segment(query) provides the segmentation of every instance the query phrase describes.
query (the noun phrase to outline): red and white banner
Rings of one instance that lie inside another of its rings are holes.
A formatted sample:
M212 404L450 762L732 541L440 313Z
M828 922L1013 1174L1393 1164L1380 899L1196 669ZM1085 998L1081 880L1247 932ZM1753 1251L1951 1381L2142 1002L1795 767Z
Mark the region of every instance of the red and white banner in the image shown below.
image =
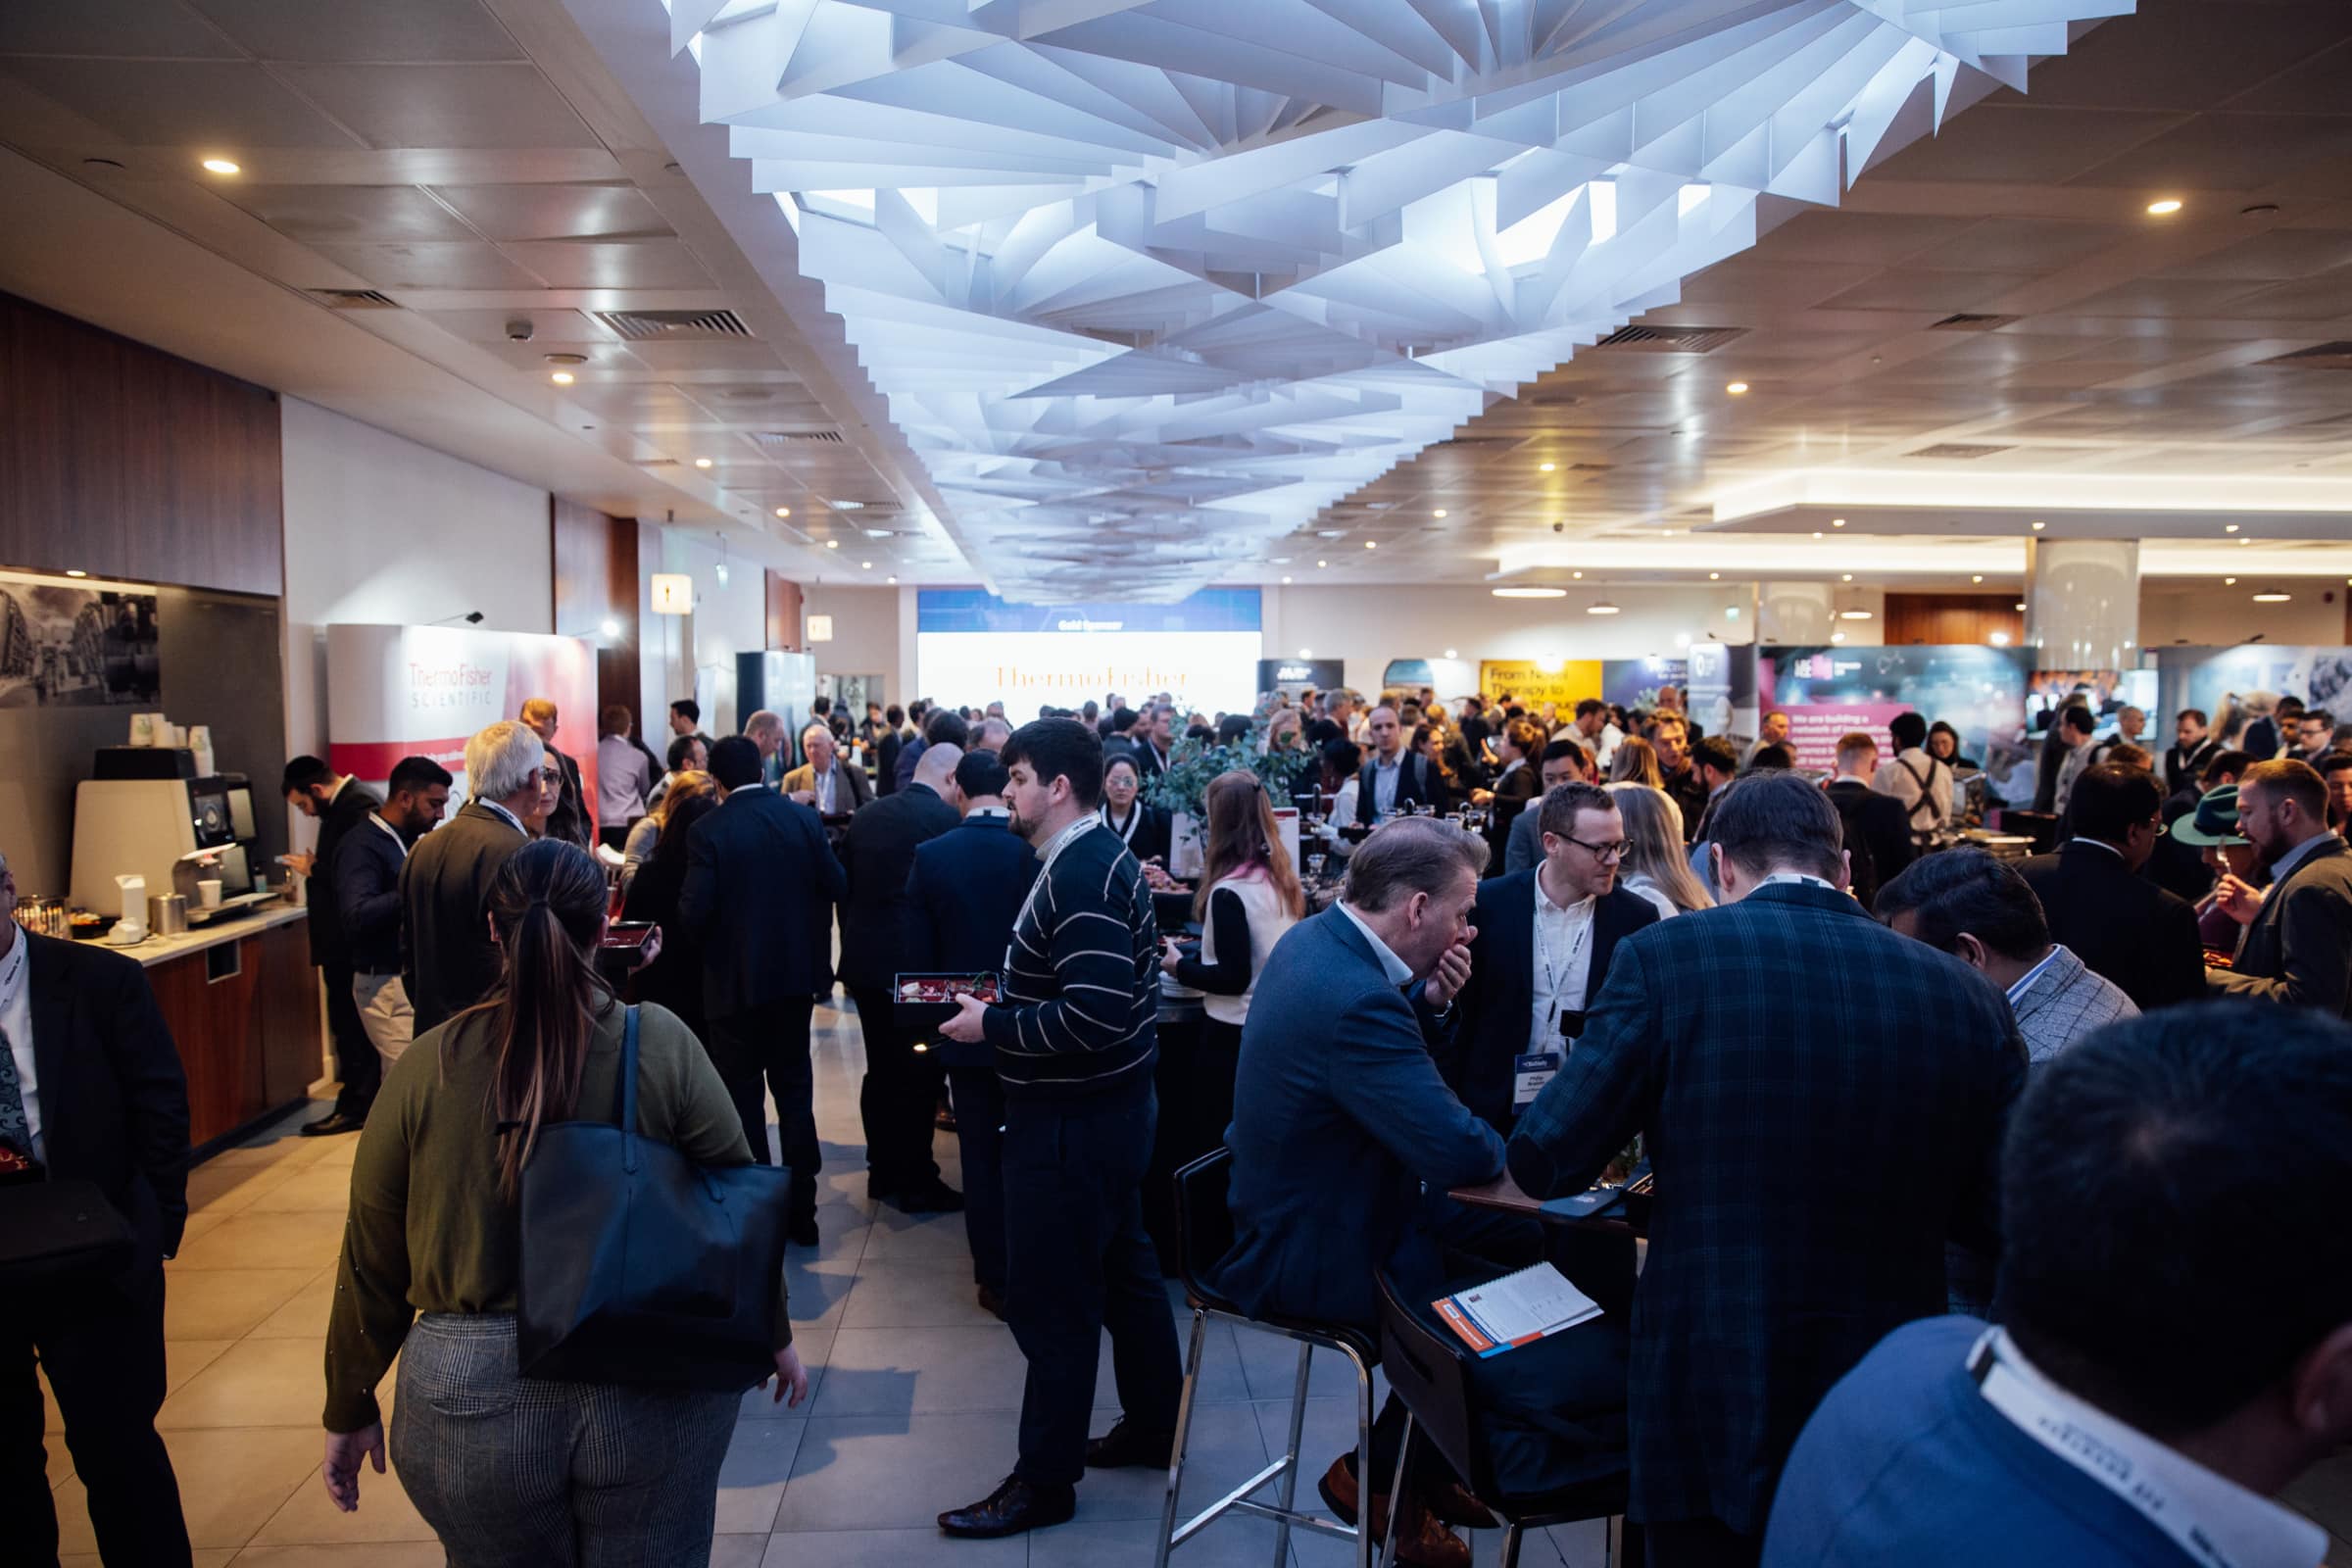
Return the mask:
M557 745L581 770L585 801L592 811L596 801L597 679L594 650L577 638L456 627L335 624L327 626L329 765L380 789L394 763L411 755L428 756L458 777L453 793L462 800L466 791L464 749L470 736L497 720L516 718L528 698L547 698L559 707Z

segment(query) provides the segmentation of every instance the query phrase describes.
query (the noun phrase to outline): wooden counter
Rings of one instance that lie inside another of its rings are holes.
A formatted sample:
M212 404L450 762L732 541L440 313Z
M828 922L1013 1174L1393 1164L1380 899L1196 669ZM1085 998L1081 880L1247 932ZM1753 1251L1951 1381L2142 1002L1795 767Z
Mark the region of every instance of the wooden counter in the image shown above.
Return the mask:
M305 909L276 904L253 914L197 927L180 936L156 938L123 951L143 963L187 1073L192 1145L199 1148L303 1099L322 1069L322 1038L318 972L311 964Z

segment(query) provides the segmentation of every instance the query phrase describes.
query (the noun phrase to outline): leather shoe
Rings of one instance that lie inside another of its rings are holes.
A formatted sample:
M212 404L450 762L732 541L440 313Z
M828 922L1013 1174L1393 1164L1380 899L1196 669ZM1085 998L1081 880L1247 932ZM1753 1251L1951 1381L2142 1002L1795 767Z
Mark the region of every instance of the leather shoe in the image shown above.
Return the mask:
M789 1245L806 1250L812 1250L818 1247L820 1239L817 1225L814 1216L789 1221L786 1234Z
M1458 1529L1483 1530L1499 1528L1499 1522L1490 1509L1457 1480L1448 1479L1442 1485L1425 1485L1420 1499L1441 1522Z
M330 1136L363 1131L366 1117L352 1115L339 1109L299 1128L299 1135L306 1137Z
M1470 1568L1473 1560L1469 1545L1444 1526L1418 1499L1407 1497L1400 1512L1396 1561L1418 1568ZM1357 1522L1361 1497L1357 1480L1342 1455L1318 1482L1318 1492L1336 1516L1351 1526ZM1387 1494L1372 1494L1370 1532L1374 1543L1386 1544L1389 1501Z
M1005 1320L1006 1306L1003 1294L987 1285L979 1285L976 1289L976 1298L979 1305L1001 1321Z
M960 1212L965 1206L964 1196L934 1177L926 1182L897 1191L889 1200L897 1207L907 1214Z
M1165 1468L1170 1464L1174 1446L1173 1431L1147 1432L1122 1416L1103 1437L1089 1441L1085 1452L1086 1467L1103 1469L1133 1467Z
M999 1538L1068 1521L1076 1511L1074 1487L1037 1487L1013 1474L985 1499L938 1515L938 1526L946 1535L973 1539Z

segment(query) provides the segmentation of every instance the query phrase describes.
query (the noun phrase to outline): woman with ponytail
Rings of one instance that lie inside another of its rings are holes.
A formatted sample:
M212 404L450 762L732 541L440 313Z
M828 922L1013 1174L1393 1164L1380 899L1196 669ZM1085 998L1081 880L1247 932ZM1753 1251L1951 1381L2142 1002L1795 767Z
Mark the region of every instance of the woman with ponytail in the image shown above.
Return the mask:
M481 1003L418 1038L387 1077L355 1157L349 1214L326 1342L325 1486L338 1508L357 1509L363 1459L382 1474L387 1450L374 1390L397 1355L400 1385L390 1449L408 1495L438 1536L454 1568L583 1563L703 1563L710 1550L717 1476L740 1407L736 1395L518 1378L515 1316L520 1249L519 1182L544 1128L563 1121L615 1121L626 1011L596 972L595 956L608 920L605 875L585 850L548 838L514 854L492 882L486 918L502 958L500 981ZM664 1007L639 1009L638 1132L709 1167L753 1161L732 1098L692 1032ZM808 1379L792 1347L780 1277L774 1305L776 1398L802 1403Z

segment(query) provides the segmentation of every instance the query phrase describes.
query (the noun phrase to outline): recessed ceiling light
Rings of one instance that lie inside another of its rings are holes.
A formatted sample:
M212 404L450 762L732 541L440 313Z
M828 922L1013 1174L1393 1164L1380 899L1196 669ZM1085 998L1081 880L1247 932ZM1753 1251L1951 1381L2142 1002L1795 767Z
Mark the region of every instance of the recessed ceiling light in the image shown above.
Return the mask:
M1544 472L1550 472L1555 471L1556 464L1549 462L1539 464L1539 471Z
M86 570L79 568L68 568L64 573L70 578L85 578L89 575Z
M1582 579L1585 575L1582 570L1577 570L1572 573L1573 578Z
M1847 519L1840 517L1832 519L1832 526L1838 528L1844 527L1847 523Z
M698 457L693 460L696 467L702 469L710 469L712 466L712 460L708 457Z
M2177 198L2162 198L2147 205L2146 212L2152 216L2170 216L2182 210L2183 202Z
M2284 591L2273 590L2255 593L2252 598L2255 603L2272 604L2289 602L2292 596Z
M780 518L788 518L791 514L791 509L787 506L774 508L774 515Z
M1298 656L1300 660L1311 660L1312 656L1311 649L1305 648L1299 648Z
M2234 585L2237 579L2233 576L2226 576L2224 580L2225 586Z
M1972 574L1972 583L1981 583L1984 580L1983 574Z
M1444 651L1443 657L1448 660L1452 660L1458 657L1457 650L1452 648L1448 648Z
M1709 580L1720 580L1721 572L1711 571L1709 574Z
M2225 533L2234 535L2240 531L2240 525L2236 524L2227 524L2225 527Z
M1434 518L1443 519L1448 515L1446 509L1440 508L1433 511L1432 514Z
M1284 585L1289 585L1293 583L1293 578L1286 574L1281 580Z
M2028 605L2024 602L2017 602L2014 607L2017 612L2022 612L2028 611Z
M898 580L894 574L886 577L886 584L896 584Z
M1339 528L1317 529L1317 536L1325 539L1338 538L1344 536L1345 530Z
M1270 558L1271 564L1291 564L1292 558Z
M1842 644L1846 639L1846 633L1841 630L1832 632L1831 641L1835 644Z
M1328 564L1328 561L1319 559L1316 564L1318 568L1327 568Z
M575 380L574 374L568 370L557 369L551 373L551 381L555 384L561 386L572 385Z
M1620 608L1607 601L1600 601L1586 607L1586 613L1595 615L1613 615L1621 612Z
M207 172L221 175L234 175L242 172L239 164L224 158L213 157L201 160L201 167Z
M1735 381L1728 383L1725 390L1729 395L1738 396L1746 394L1750 389L1749 384L1743 381Z
M2238 538L2237 542L2241 547L2250 546L2253 542L2251 538L2242 536Z
M1377 541L1373 540L1366 540L1363 547L1367 550L1372 550L1377 548Z
M885 539L891 537L891 530L884 528L869 528L864 531L867 538L874 539Z
M1673 536L1676 530L1668 528L1661 530L1660 537L1669 537Z
M1851 572L1842 574L1841 580L1847 582L1853 581L1853 575Z
M2033 531L2043 531L2046 527L2046 522L2037 519L2031 524Z
M2004 630L1995 630L1988 634L1987 640L1993 647L2007 647L2011 640L2010 634Z
M1555 587L1506 587L1491 590L1494 597L1508 599L1548 599L1565 598L1567 590Z
M860 564L862 569L870 570L874 564L870 561L864 561Z
M1840 612L1840 619L1859 621L1873 619L1873 612L1863 609L1850 609Z
M839 545L839 541L835 539L828 539L824 542L827 549L838 549Z
M1816 540L1822 539L1825 535L1820 531L1813 531L1811 537Z

